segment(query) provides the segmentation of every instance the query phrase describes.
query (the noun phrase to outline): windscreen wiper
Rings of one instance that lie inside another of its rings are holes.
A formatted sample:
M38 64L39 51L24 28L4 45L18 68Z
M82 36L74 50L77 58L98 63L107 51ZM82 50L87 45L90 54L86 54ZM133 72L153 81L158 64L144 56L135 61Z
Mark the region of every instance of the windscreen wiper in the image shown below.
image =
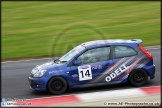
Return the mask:
M58 59L57 59L53 61L55 62L53 63L57 63L58 65L58 62L56 61L62 62Z

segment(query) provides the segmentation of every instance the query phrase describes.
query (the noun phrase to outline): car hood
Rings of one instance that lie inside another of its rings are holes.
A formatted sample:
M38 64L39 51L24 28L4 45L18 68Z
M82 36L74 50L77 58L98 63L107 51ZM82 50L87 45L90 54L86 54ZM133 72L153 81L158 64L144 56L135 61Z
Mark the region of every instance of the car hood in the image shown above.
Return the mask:
M50 70L54 68L58 68L63 65L65 65L61 63L57 64L53 62L55 61L52 60L47 62L46 62L40 65L38 65L35 67L39 70Z

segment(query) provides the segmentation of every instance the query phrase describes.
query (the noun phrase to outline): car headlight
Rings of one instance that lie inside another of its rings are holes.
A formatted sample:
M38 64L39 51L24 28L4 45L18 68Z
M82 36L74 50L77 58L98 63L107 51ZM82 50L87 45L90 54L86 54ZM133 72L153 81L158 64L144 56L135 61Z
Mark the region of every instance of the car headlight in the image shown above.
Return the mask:
M37 71L33 76L34 77L42 77L47 70L39 70L41 71Z

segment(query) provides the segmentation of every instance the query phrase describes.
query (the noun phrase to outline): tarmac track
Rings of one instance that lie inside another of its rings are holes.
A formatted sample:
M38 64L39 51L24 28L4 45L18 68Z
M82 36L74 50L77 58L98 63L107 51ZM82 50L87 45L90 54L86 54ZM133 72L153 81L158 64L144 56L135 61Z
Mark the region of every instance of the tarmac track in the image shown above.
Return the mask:
M35 67L35 65L37 65L47 61L51 59L40 59L38 60L22 61L10 62L6 62L2 63L1 72L1 94L2 98L23 98L27 99L34 98L47 97L54 96L47 92L38 92L32 91L29 87L28 76L33 67ZM156 67L156 72L155 77L153 80L149 80L146 86L154 86L161 85L161 60L161 53L160 48L156 48L154 49L149 49L149 53L150 51L153 56L154 60L154 63ZM69 90L65 93L63 95L75 94L82 93L92 92L99 91L106 91L119 89L135 88L127 84L122 84L118 85L104 86L99 87L95 87L78 89Z

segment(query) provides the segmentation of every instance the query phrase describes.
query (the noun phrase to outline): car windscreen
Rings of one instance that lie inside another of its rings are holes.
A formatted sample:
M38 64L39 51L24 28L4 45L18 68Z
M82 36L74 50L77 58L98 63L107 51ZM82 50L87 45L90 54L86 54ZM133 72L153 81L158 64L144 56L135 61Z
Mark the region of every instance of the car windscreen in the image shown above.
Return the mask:
M68 61L81 51L85 49L86 48L80 45L78 46L77 46L64 55L60 58L59 59L60 62L67 62Z

